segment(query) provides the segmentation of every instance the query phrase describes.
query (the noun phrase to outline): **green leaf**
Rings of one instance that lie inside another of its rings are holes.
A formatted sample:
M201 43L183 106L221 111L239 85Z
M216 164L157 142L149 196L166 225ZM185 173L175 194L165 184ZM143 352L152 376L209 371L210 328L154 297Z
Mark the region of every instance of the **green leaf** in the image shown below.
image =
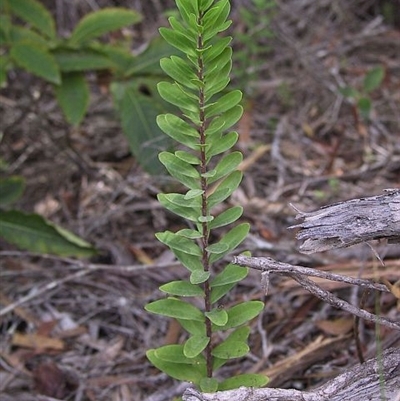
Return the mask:
M220 98L214 103L206 107L206 119L225 112L229 110L235 106L241 101L242 97L242 92L239 90L234 90L225 95Z
M146 352L147 357L153 365L170 376L178 380L191 382L197 384L199 383L202 378L206 375L205 361L200 355L196 358L191 359L187 358L183 359L183 346L179 345L169 345L156 349L152 349ZM173 347L177 349L174 353L174 349L163 349L167 347L171 348ZM165 359L167 355L173 361L165 360Z
M364 79L363 86L364 91L368 93L378 88L382 83L385 76L385 70L383 66L379 66L375 68L374 68L367 73Z
M6 178L0 178L0 206L5 206L11 204L19 199L22 195L25 188L25 178L18 176L13 176Z
M360 94L356 89L346 86L348 87L342 87L338 88L338 91L345 97L354 99L360 96Z
M145 309L149 312L165 316L174 318L178 318L182 320L193 320L203 322L204 320L204 315L199 309L192 305L186 302L179 299L169 297L169 298L158 300L150 303L145 306Z
M170 174L186 186L191 189L200 189L200 175L198 171L191 165L179 158L173 154L168 152L161 152L159 155L159 159L166 168Z
M364 119L368 119L371 111L372 107L371 99L370 99L366 97L362 97L358 100L357 105L361 114Z
M194 336L205 336L206 334L206 327L204 322L201 322L193 320L186 320L180 319L178 318L177 320L183 328L184 329L190 334Z
M106 33L118 30L126 26L140 22L142 18L140 14L135 11L121 8L105 8L88 14L83 18L79 22L75 28L69 40L70 44L75 45L81 44L98 37Z
M171 29L162 27L159 31L161 35L168 43L189 56L196 57L197 55L194 49L195 47L190 39L185 35L179 32L177 32Z
M200 284L204 282L209 279L210 275L210 273L209 271L199 270L193 270L190 276L190 282L193 284Z
M83 74L79 73L72 73L70 74L63 74L61 85L55 87L55 91L57 100L60 105L68 123L75 126L79 125L86 113L89 103L89 87Z
M218 383L217 379L213 378L205 377L201 379L199 383L200 390L204 393L213 393L217 391L219 383Z
M209 230L213 229L228 225L238 220L241 216L243 212L243 208L240 206L235 206L233 207L228 209L221 213L212 220L209 225Z
M205 312L205 316L214 324L217 326L225 326L228 321L228 315L226 311L223 309L215 308L209 312Z
M185 342L183 351L184 355L188 358L193 358L198 356L207 346L210 341L210 338L204 335L196 335L192 336Z
M244 387L248 387L257 388L265 386L268 382L268 377L260 374L241 374L243 375L238 375L234 377L229 378L220 383L218 387L218 391L225 391L238 388L243 386Z
M208 160L213 156L217 155L226 151L230 149L235 145L237 141L239 136L236 132L230 132L222 136L215 138L213 138L213 142L206 151L206 156ZM211 142L210 139L209 142Z
M219 242L219 243L227 245L227 249L223 253L215 254L210 255L210 262L213 263L220 259L233 250L246 238L250 229L250 225L247 223L243 223L233 228L224 235Z
M249 346L245 342L235 341L225 341L213 349L212 354L213 356L222 359L228 359L239 358L245 356L249 351Z
M160 290L171 295L187 297L204 297L204 292L198 285L194 285L189 282L180 280L178 281L173 281L163 285L159 287Z
M240 282L242 280L248 275L248 268L232 264L228 264L221 273L220 273L212 280L211 284L211 288L222 286L228 284Z
M53 56L49 52L47 48L34 42L18 42L11 48L10 55L16 64L33 74L39 76L47 81L57 85L61 83L61 78L59 68Z
M46 220L41 216L34 214L28 214L17 211L0 211L0 236L7 241L23 249L33 252L55 254L61 256L89 257L94 255L96 251L90 244L66 230Z
M56 50L53 54L56 61L59 67L62 72L78 72L94 70L102 70L116 67L112 60L105 56L105 55L91 49L87 49L76 51L64 49L59 49L61 50Z
M241 152L236 151L227 155L222 158L215 168L216 172L214 176L208 179L208 184L210 184L229 174L235 170L243 160L243 156Z
M38 1L34 0L10 0L8 4L13 13L22 19L30 24L43 34L49 38L54 39L56 35L55 27L55 23L53 18L49 11Z
M238 105L236 106L217 117L213 118L205 133L208 136L212 135L216 133L220 133L223 131L228 129L238 122L243 114L243 110L242 106Z
M176 199L179 195L183 198L185 197L180 194L159 194L157 197L159 202L167 209L173 213L177 214L177 215L194 222L197 222L199 216L201 212L200 210L200 206L196 207L192 207L182 206L175 202L175 197Z
M197 245L192 241L188 239L170 231L164 231L166 232L157 233L156 236L159 241L165 244L171 248L191 255L197 256L201 256L202 253L198 245Z
M208 205L210 209L217 205L221 203L231 195L238 187L242 179L242 172L238 171L234 171L221 181L217 188L208 198Z
M176 106L185 111L194 112L198 113L198 100L195 96L188 92L184 90L176 83L172 84L168 82L160 82L157 86L158 91L161 97L166 101Z
M163 135L156 122L156 117L161 111L165 111L165 104L158 95L153 80L143 78L137 79L126 82L113 82L111 85L111 90L118 114L121 121L123 130L129 142L130 148L133 154L143 168L151 174L160 174L164 169L158 159L157 155L160 149L168 149L171 144L169 138ZM148 92L143 92L144 87Z
M173 139L178 142L194 150L199 150L199 135L198 131L182 119L172 114L162 114L157 116L157 123L161 130L168 135Z
M224 330L240 326L246 323L251 320L255 317L258 316L264 307L263 302L259 301L247 301L234 306L227 311L228 315L228 322L223 328Z

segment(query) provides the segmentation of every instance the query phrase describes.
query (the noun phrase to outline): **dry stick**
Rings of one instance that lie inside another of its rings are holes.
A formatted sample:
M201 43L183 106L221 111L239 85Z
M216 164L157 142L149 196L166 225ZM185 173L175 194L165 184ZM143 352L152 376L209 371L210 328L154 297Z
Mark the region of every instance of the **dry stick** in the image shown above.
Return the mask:
M245 266L270 273L273 272L281 274L286 274L296 281L306 290L322 300L337 308L342 309L360 318L384 325L393 329L400 330L400 324L385 318L377 316L350 304L334 295L328 291L323 289L314 282L303 276L312 276L337 281L343 282L385 292L390 292L386 286L366 280L357 279L340 275L300 266L291 265L286 263L278 262L271 258L258 258L252 257L238 256L233 258L233 263L238 265Z

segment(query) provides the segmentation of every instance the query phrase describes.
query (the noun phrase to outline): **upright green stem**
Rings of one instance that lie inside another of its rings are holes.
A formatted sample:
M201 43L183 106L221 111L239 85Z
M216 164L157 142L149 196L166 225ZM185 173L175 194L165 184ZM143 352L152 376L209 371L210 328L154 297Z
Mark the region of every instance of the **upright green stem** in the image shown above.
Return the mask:
M205 106L204 88L199 88L199 116L200 124L199 128L200 140L200 159L201 189L203 190L202 199L202 216L207 217L209 213L208 209L207 196L208 189L207 182L205 175L207 171L206 148L206 137L205 133L206 129ZM204 271L210 271L209 256L207 249L209 241L209 229L207 220L202 222L202 262ZM206 336L209 338L209 342L205 350L207 373L207 377L212 377L213 372L212 367L212 357L211 353L212 349L212 330L211 321L206 317ZM210 288L210 282L208 278L204 284L204 291L205 295L204 299L206 312L211 311ZM204 82L204 67L202 54L200 53L198 60L198 79L202 82ZM199 35L197 46L199 50L203 49L203 40L201 35ZM200 13L198 20L198 24L201 25L202 21L202 13Z

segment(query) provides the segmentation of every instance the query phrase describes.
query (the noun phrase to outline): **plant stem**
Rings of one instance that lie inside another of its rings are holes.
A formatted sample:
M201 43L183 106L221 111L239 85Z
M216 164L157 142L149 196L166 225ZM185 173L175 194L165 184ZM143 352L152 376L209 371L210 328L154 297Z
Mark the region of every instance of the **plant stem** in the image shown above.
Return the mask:
M202 86L199 90L199 116L200 124L199 128L200 140L200 159L201 189L203 190L202 199L202 216L207 218L208 214L207 189L208 191L207 180L205 174L207 171L206 148L206 134L205 136L206 125L205 110L204 112L205 102L204 90ZM207 221L202 221L202 262L203 268L206 272L210 270L209 259L209 255L207 249L209 241L209 229ZM211 378L213 373L212 366L212 357L211 353L212 349L212 330L211 321L206 317L205 321L206 327L206 335L209 339L209 342L205 350L206 364L207 368L207 376ZM209 278L204 283L204 295L205 311L207 312L211 311L210 293L211 291ZM202 82L204 82L204 67L202 53L198 57L198 79ZM197 46L199 50L203 48L203 39L201 34L199 34ZM201 25L203 13L200 12L198 20L198 24Z

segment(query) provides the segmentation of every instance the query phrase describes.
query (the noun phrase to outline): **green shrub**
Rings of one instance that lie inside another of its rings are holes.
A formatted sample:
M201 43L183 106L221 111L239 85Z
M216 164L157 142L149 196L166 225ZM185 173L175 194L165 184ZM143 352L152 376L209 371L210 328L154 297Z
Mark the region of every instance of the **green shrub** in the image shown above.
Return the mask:
M263 303L259 301L248 301L225 308L219 307L219 301L239 282L247 276L247 268L229 264L217 275L215 267L217 262L234 250L247 236L250 224L242 223L233 226L217 241L216 229L236 222L242 214L242 207L234 206L220 212L221 204L238 188L243 174L237 169L242 159L242 153L232 150L238 138L238 133L229 130L240 118L243 111L240 105L242 95L239 90L226 91L232 64L231 38L218 36L231 25L227 19L230 9L229 0L175 0L181 17L168 19L172 28L161 28L160 32L166 41L184 53L186 57L172 56L161 60L161 67L175 82L160 82L157 89L164 100L178 107L182 114L160 114L157 119L160 128L184 148L175 152L161 152L158 157L169 173L185 188L184 193L171 193L159 194L158 199L165 208L181 217L187 226L176 232L167 231L158 233L156 238L171 249L175 256L188 271L189 278L170 282L159 287L168 297L149 303L146 307L147 311L176 319L189 336L184 344L174 344L148 350L147 356L156 367L179 380L192 382L205 392L211 392L244 386L260 386L266 384L267 377L254 374L245 374L219 381L215 376L215 372L231 359L245 356L249 350L247 341L250 331L247 323L258 315L263 308ZM190 299L200 299L204 307L200 308L191 303Z

